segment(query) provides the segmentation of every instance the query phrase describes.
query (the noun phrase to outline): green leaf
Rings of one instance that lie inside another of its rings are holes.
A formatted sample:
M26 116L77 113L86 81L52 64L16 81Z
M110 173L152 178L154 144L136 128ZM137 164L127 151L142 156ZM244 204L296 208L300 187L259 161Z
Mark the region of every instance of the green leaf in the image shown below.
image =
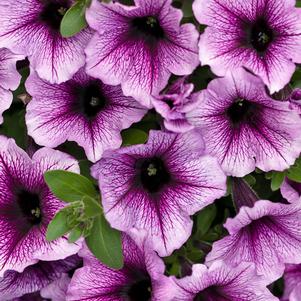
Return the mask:
M256 183L256 179L253 175L249 174L250 175L246 175L244 178L244 179L250 186L254 186Z
M62 170L53 170L45 173L44 176L46 182L49 187L54 195L58 198L66 202L72 202L82 200L84 197L97 198L97 193L95 188L92 182L88 179L78 174Z
M199 238L206 234L210 228L213 221L216 215L217 211L216 207L214 204L206 207L197 214L197 221L196 226L197 224L197 229L196 236Z
M128 129L122 132L123 146L128 146L138 144L142 144L146 142L148 138L148 134L143 131L138 129L131 128L133 129Z
M81 236L82 235L82 231L81 229L77 227L78 228L75 228L71 231L69 235L68 240L69 243L73 243L77 241Z
M49 224L47 230L46 234L46 238L49 242L50 241L54 240L62 236L71 230L67 223L68 210L68 206L58 212Z
M92 229L91 230L90 235L86 237L86 241L87 245L93 254L103 263L109 267L116 269L121 269L123 266L123 258L122 249L121 236L120 232L110 227L103 215L102 215L95 218Z
M193 16L192 3L194 1L190 0L186 0L184 1L183 2L182 9L184 17L189 17Z
M284 180L286 173L282 172L273 172L271 180L271 190L274 191L275 191L279 189L281 185Z
M287 176L290 180L301 183L301 157L297 159L295 163L287 172Z
M85 11L86 7L84 2L78 1L80 2L76 2L73 6L68 9L66 13L65 13L60 25L60 31L62 36L67 38L72 36L76 34L86 27L87 23L85 17Z
M102 208L100 204L100 202L93 198L88 197L84 197L83 199L84 205L84 211L85 217L90 218L95 217L102 214Z

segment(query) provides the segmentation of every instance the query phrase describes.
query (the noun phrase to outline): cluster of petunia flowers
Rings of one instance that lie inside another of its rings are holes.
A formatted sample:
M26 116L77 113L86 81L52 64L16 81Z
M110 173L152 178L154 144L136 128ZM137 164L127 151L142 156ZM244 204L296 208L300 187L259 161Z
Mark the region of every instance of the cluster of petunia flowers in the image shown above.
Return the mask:
M127 6L115 1L108 3L93 0L86 11L87 27L73 37L62 38L59 29L64 12L75 2L71 0L2 0L0 6L0 114L8 109L21 79L15 64L27 57L31 72L24 85L31 99L26 106L26 124L28 133L40 147L33 155L19 148L14 140L0 135L0 300L29 300L144 301L148 300L263 301L279 300L267 287L284 275L285 287L282 301L301 301L301 185L286 179L281 188L282 198L277 202L261 200L242 178L258 168L264 172L287 170L301 153L301 92L296 89L280 101L271 97L289 83L295 70L295 63L301 63L301 10L295 7L295 0L194 0L193 11L198 22L206 27L201 35L193 23L181 23L182 12L168 0L135 0L134 6ZM43 175L46 171L59 169L80 173L79 164L72 156L55 149L66 141L73 141L83 148L87 157L94 164L90 172L99 183L105 217L113 228L122 231L124 266L120 271L109 268L96 259L81 240L70 244L66 235L50 243L45 237L47 226L56 213L64 204L53 195L44 181ZM227 175L231 179L236 215L226 220L227 235L214 243L203 264L193 264L190 275L180 279L166 274L162 257L168 256L181 247L191 235L193 224L191 216L225 195ZM121 131L140 121L151 108L162 116L161 130L151 130L146 144L122 147ZM188 78L199 65L208 65L216 76L204 90L197 91Z

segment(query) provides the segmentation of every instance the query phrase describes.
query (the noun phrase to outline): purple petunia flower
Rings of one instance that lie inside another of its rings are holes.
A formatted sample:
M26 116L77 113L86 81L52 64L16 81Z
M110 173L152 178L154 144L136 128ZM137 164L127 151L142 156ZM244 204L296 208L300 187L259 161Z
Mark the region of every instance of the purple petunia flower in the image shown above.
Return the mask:
M274 297L266 287L268 283L261 277L257 275L254 265L243 263L236 267L232 267L227 265L221 261L218 261L213 263L209 268L201 264L195 264L192 268L192 275L179 279L172 277L177 287L175 297L171 300L176 301L196 301L200 300L213 301L276 301L280 299Z
M38 73L40 77L53 83L59 83L67 80L85 64L84 48L92 36L92 30L88 28L83 30L76 35L70 38L63 38L60 34L59 29L61 21L65 12L75 2L72 0L8 0L0 2L0 46L8 48L16 53L28 56L31 67Z
M83 147L89 160L95 162L100 159L104 150L119 148L122 142L120 133L122 129L128 128L131 124L138 121L142 118L146 111L140 104L130 97L125 97L122 93L120 86L111 86L103 84L100 80L90 77L81 69L71 80L61 84L51 84L38 78L37 74L32 74L26 82L26 88L33 98L27 107L26 120L29 135L31 135L38 144L50 147L55 147L67 140L76 142Z
M112 3L106 4L93 0L91 5L86 14L87 22L96 32L85 51L87 55L87 72L92 76L97 77L107 84L115 85L121 84L124 94L133 96L146 106L150 108L150 94L157 95L166 85L172 72L177 75L186 75L192 73L199 63L197 53L198 32L192 24L179 25L182 15L181 11L171 6L171 0L135 0L136 6L124 6L118 3Z
M225 183L226 179L215 158L203 155L203 145L202 138L198 133L193 131L183 134L174 134L151 130L147 144L122 148L118 150L105 153L103 158L92 167L92 175L99 180L105 216L113 227L125 232L134 227L148 231L147 240L152 248L158 252L160 256L167 256L175 249L179 248L189 237L192 227L192 220L188 217L225 194L226 188Z
M301 183L296 182L291 180L287 178L285 178L280 188L282 196L289 202L292 203L296 202L300 202L301 192Z
M301 264L297 264L299 265L287 265L285 270L284 277L284 292L283 296L280 300L287 301L297 301L301 300Z
M204 32L201 36L199 45L200 59L203 65L207 64L210 65L214 73L220 76L225 75L228 70L235 71L236 67L244 66L261 77L272 93L280 90L288 83L295 70L295 63L301 63L301 18L300 9L295 8L295 0L195 0L193 7L194 12L199 22L208 25Z
M284 270L284 263L292 263L296 264L301 263L301 204L288 204L275 203L265 200L258 200L258 198L242 179L235 179L233 188L237 191L235 196L235 190L233 197L239 211L236 217L228 219L225 224L225 228L229 231L229 235L214 243L212 250L206 257L206 264L212 264L215 260L222 259L226 264L237 265L243 261L255 263L258 273L265 276L271 282L275 280L281 276Z
M299 115L290 109L288 101L278 101L274 100L266 94L264 85L260 79L242 69L237 69L234 73L223 78L216 79L210 82L207 89L200 92L198 106L191 112L187 114L189 122L201 130L208 152L217 157L224 171L229 175L241 177L251 172L257 167L264 171L277 170L283 170L289 168L299 156L301 149L301 119Z
M114 270L106 266L100 262L86 249L82 249L79 254L84 258L84 267L77 270L72 279L67 294L66 301L84 300L88 301L99 300L103 301L116 300L129 300L134 301L138 300L167 301L171 301L170 289L172 289L172 283L170 278L164 276L164 271L165 267L163 261L159 258L155 252L151 252L145 242L142 235L136 232L135 239L136 243L129 237L124 234L123 239L124 267L120 270Z
M6 270L14 270L21 273L27 266L34 264L41 260L47 261L63 259L76 253L80 249L80 244L69 244L66 237L64 237L52 242L47 242L45 236L48 223L59 209L63 207L63 203L56 199L50 191L44 181L43 176L44 172L51 169L61 169L75 172L79 172L79 167L77 161L70 156L61 152L46 148L39 149L33 156L32 159L10 139L0 136L0 143L1 147L0 152L0 277L3 277Z
M9 108L11 104L13 99L13 93L9 90L16 90L20 82L21 76L18 72L16 68L16 62L23 59L23 56L14 54L5 48L0 48L0 125L3 121L2 113Z
M164 125L167 130L178 133L186 132L194 128L187 120L185 114L193 110L196 104L197 100L197 94L190 95L194 88L194 84L185 84L185 77L183 77L174 82L172 86L168 90L166 93L157 96L153 98L152 103L155 109L164 119Z
M5 272L3 278L0 278L0 291L1 301L11 300L14 298L21 297L24 295L36 292L51 284L55 281L61 280L62 275L67 275L66 273L74 269L78 266L81 261L77 255L73 255L63 260L53 261L40 261L33 265L29 266L21 273L14 271L10 270ZM60 301L58 300L52 300L53 301ZM70 283L70 277L69 280Z

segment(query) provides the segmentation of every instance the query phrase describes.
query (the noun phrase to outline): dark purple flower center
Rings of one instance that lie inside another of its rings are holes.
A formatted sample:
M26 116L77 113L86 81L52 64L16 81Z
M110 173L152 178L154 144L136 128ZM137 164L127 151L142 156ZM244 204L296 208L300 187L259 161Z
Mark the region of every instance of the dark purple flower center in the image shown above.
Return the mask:
M134 283L131 286L129 289L127 294L130 301L147 301L151 300L151 292L152 288L151 281L148 277L148 279L144 279Z
M250 120L254 114L254 112L256 108L256 104L244 99L238 99L228 108L226 113L232 124L236 125L242 122Z
M17 191L15 195L17 204L20 211L20 213L25 220L32 226L40 224L42 220L42 217L40 205L40 198L39 194L30 192L24 189L21 189Z
M273 31L268 24L263 18L259 18L251 27L250 42L253 47L257 52L262 53L266 51L273 40L274 38L274 33Z
M131 24L134 30L133 35L137 34L150 41L150 42L158 40L164 38L165 33L164 32L163 28L161 26L159 21L156 17L152 16L146 16L144 17L137 17L133 19L132 18Z
M97 116L97 115L105 106L107 102L107 100L98 82L92 82L88 84L88 85L80 87L76 87L75 90L75 94L77 98L77 105L79 105L79 108L80 112L84 114L88 119L92 119Z
M43 0L43 7L42 11L39 16L41 21L49 26L49 28L53 30L54 31L58 32L60 28L61 21L65 13L69 8L70 4L68 0L51 1Z
M147 191L151 193L155 193L161 190L162 187L168 183L169 183L170 179L170 175L162 159L157 157L152 158L144 160L141 166L140 180L141 180L142 185Z

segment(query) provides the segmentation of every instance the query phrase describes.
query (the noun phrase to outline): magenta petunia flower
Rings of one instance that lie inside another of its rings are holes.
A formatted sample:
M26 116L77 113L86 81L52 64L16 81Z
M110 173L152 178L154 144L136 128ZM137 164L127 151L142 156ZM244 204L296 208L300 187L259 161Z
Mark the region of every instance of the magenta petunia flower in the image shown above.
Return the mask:
M202 301L200 300L212 301L276 301L280 299L274 297L266 287L268 283L261 277L257 275L254 265L243 263L236 267L232 267L227 265L221 261L218 261L213 263L209 268L201 264L195 264L192 268L192 275L179 279L173 278L177 288L173 301Z
M291 180L287 178L285 178L280 188L282 196L289 202L292 203L296 202L300 202L301 194L301 183L296 182Z
M216 260L222 259L226 264L237 265L244 261L247 262L252 262L256 265L257 273L263 275L271 282L279 278L283 273L285 263L290 263L297 264L301 263L301 204L287 204L275 203L265 200L258 200L258 198L252 191L247 189L243 180L234 180L239 182L234 185L239 185L240 192L236 197L234 194L234 200L239 211L235 217L227 220L224 226L229 231L229 235L214 243L212 250L206 257L206 264L212 264Z
M280 171L289 168L299 156L301 149L301 120L299 115L290 109L288 101L278 101L274 100L266 94L264 85L260 79L242 69L237 69L234 73L223 78L219 78L210 82L206 90L200 92L198 106L191 112L187 114L189 122L201 130L208 152L212 155L216 156L224 171L229 175L241 177L253 171L257 167L264 171L276 170Z
M297 265L287 265L285 270L284 277L284 293L281 299L281 300L286 301L297 301L301 300L301 265L299 264Z
M92 175L99 180L103 206L106 217L112 226L122 231L127 231L134 227L148 231L147 240L151 247L158 252L160 256L167 256L175 249L179 248L189 237L192 227L192 220L188 217L225 194L225 184L226 178L215 159L209 156L203 155L203 144L201 136L197 132L191 131L184 134L174 134L151 130L147 144L122 148L118 150L105 153L103 158L92 167Z
M71 80L61 84L51 84L38 78L37 74L32 74L26 82L26 88L33 98L27 107L26 120L29 135L31 135L38 144L50 147L55 147L67 140L76 142L83 147L89 160L95 162L100 159L104 150L118 148L121 146L122 140L120 133L122 129L128 128L131 124L140 120L147 111L137 102L133 98L124 96L120 86L111 86L103 84L100 80L90 77L81 69Z
M165 267L163 262L155 253L150 251L140 235L135 235L137 244L129 237L124 234L123 239L124 267L120 270L114 270L109 268L101 263L86 249L82 249L79 254L84 257L84 267L76 270L68 289L66 301L84 300L89 301L99 300L104 301L123 300L136 301L140 300L165 301L172 301L170 291L172 284L170 278L164 276Z
M68 272L71 271L77 267L81 261L77 255L73 255L63 260L53 261L40 261L33 265L29 266L21 273L14 271L10 270L5 272L3 278L0 278L0 291L1 301L11 300L14 298L22 297L24 295L33 293L39 291L45 287L51 284L55 281L61 280L62 275L67 275ZM53 301L60 301L56 300L50 299ZM70 277L69 280L70 283Z
M191 94L194 88L194 84L185 84L185 77L183 77L174 82L170 88L163 94L157 96L152 99L152 103L155 109L164 119L164 125L167 130L178 133L186 132L194 128L187 120L185 114L193 110L197 102L197 93Z
M210 65L214 73L220 76L225 75L229 70L234 72L237 67L243 66L251 70L252 72L261 77L272 93L280 90L289 82L291 77L295 70L295 63L301 63L301 17L300 10L295 7L295 0L199 0L195 0L193 7L195 15L199 22L208 26L205 31L201 36L199 46L199 52L200 59L203 65Z
M79 172L79 167L77 161L67 154L47 148L43 148L39 150L33 155L32 159L10 139L0 136L0 143L1 147L0 152L0 277L2 277L7 270L13 270L21 273L28 266L34 264L41 260L47 261L63 259L76 253L80 249L80 244L69 244L66 237L61 238L52 242L47 242L45 236L48 223L53 217L58 210L64 206L62 202L55 198L48 188L43 178L44 172L51 169L57 169L68 170L74 172Z
M7 0L0 2L0 46L8 48L16 53L28 56L31 67L36 70L40 77L53 83L59 83L67 80L85 64L84 48L92 36L92 29L85 29L76 35L70 38L63 38L59 31L60 23L66 10L73 4L74 0Z
M92 76L97 77L107 84L115 85L121 84L124 94L133 96L147 107L151 106L149 95L159 93L166 85L171 74L182 75L190 74L199 65L197 50L198 33L192 24L179 25L182 15L181 10L171 7L171 0L135 0L136 6L124 6L118 3L101 4L98 0L93 0L91 5L86 14L87 22L96 32L85 51L87 55L87 72Z
M11 91L17 89L20 82L21 76L18 72L16 68L16 62L25 58L21 55L17 55L5 48L0 48L0 125L3 121L2 113L9 108L11 104L13 99L13 95Z

